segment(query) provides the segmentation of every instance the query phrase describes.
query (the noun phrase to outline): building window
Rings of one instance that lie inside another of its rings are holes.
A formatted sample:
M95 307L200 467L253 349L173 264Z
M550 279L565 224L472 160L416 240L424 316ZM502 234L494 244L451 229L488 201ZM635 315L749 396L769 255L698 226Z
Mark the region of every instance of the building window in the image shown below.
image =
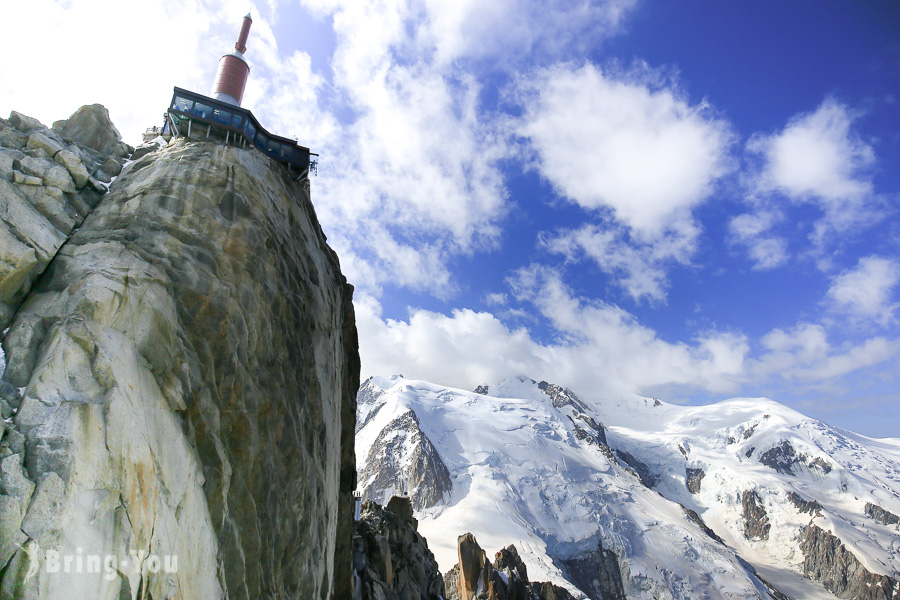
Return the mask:
M239 129L241 126L242 117L239 115L233 115L231 121L231 127Z
M212 114L212 119L215 121L224 125L229 125L231 117L231 113L218 108L214 108Z
M211 106L207 105L197 102L194 108L193 114L198 117L206 119L210 119L213 110Z
M172 108L175 110L182 112L190 113L193 106L194 101L181 97L177 96L173 99Z

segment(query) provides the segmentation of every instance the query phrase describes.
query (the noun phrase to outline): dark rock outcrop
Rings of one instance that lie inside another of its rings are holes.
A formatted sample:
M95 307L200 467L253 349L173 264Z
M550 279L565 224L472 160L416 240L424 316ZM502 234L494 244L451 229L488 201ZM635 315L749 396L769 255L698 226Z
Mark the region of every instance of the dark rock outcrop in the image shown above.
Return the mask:
M412 516L412 508L408 498L393 496L385 508L372 501L366 501L362 506L360 519L355 525L353 540L353 559L355 579L353 598L357 600L439 600L445 584L433 555L428 549L426 540L418 533L416 520Z
M532 584L532 594L535 600L575 600L574 596L564 588L555 585L549 582L536 582Z
M873 503L866 503L864 511L866 515L885 525L896 525L900 524L900 516L897 515Z
M22 390L15 400L18 410L4 433L0 456L7 481L0 490L3 530L13 532L13 553L0 566L0 597L31 598L325 598L349 596L351 577L352 490L355 486L353 438L359 367L351 292L315 218L307 187L290 179L287 169L257 151L181 140L128 166L68 241L59 233L46 253L49 266L22 299L3 343L8 361L5 383ZM52 142L69 140L90 175L112 173L125 150L114 135L90 133L103 112L89 106L83 116L41 134ZM73 574L49 569L49 551L63 557L82 552L116 559L112 567ZM19 118L18 134L33 136L35 125ZM177 562L177 573L160 568L166 559ZM31 203L17 188L17 206ZM45 152L36 141L32 159ZM74 206L79 194L62 197ZM1 139L22 142L14 133ZM104 150L114 153L100 164Z
M812 501L807 501L791 490L788 495L788 498L793 505L802 513L807 513L812 516L822 516L822 512L823 508L821 504L814 500Z
M822 583L826 589L840 598L859 600L890 600L895 599L900 588L900 582L885 575L875 574L865 569L856 557L844 546L839 538L811 523L802 530L800 538L800 549L804 556L802 569L809 577Z
M640 480L643 485L649 488L653 488L657 482L657 477L646 464L635 457L629 452L619 449L615 450L616 457L626 465Z
M432 443L420 428L418 418L410 409L395 419L384 428L373 443L359 476L361 490L363 497L383 501L397 491L409 494L413 507L417 510L435 505L452 490L452 482L449 471Z
M774 447L762 453L759 457L759 462L764 465L769 467L780 473L790 475L795 475L792 468L798 461L796 453L792 445L788 441L784 441L779 445Z
M565 589L547 582L529 582L526 567L515 546L511 545L497 552L493 563L489 560L473 534L467 533L458 537L458 553L459 561L444 577L444 599L449 600L571 600L573 596Z
M810 470L814 470L826 475L832 471L832 465L820 457L810 458L803 453L797 453L791 444L785 440L780 444L760 454L759 459L760 463L782 474L796 476L798 467Z
M699 493L701 490L701 483L706 474L702 468L696 468L686 467L686 486L690 493L695 494Z
M682 510L689 519L700 527L703 532L708 536L721 544L725 544L724 540L709 527L703 520L697 512L682 505L681 506Z
M602 541L598 540L598 546L596 550L562 562L564 566L567 579L592 600L625 600L626 596L618 559L614 551L603 548Z
M745 490L742 494L742 514L744 521L744 534L747 539L755 541L768 540L769 532L771 527L766 510L758 493L754 490Z

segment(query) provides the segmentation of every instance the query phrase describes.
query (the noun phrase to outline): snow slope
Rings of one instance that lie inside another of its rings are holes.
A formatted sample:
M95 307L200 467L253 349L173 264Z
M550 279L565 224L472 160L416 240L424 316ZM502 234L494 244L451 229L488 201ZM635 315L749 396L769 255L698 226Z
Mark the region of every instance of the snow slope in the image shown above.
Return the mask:
M874 440L834 429L767 399L737 399L702 407L681 407L639 397L611 400L577 398L570 392L520 376L478 393L395 377L369 379L358 396L357 465L371 472L381 464L366 464L375 439L391 434L384 429L410 410L451 475L452 489L435 505L418 511L419 527L444 572L456 562L456 537L470 530L489 553L514 543L528 566L530 580L550 580L577 593L567 562L599 547L616 553L628 598L769 598L764 586L752 571L792 598L834 598L823 586L800 575L803 558L797 540L801 528L811 521L835 534L869 571L898 578L900 543L896 525L884 525L865 515L866 502L900 515L900 444L895 440ZM746 490L755 492L768 520L768 539L747 539L742 499ZM791 499L791 491L801 499L820 503L819 516L800 512ZM682 506L695 511L723 542L715 540L687 515ZM696 494L687 489L687 468L704 472ZM397 490L409 491L406 471L396 472ZM398 452L412 453L409 443L397 444Z

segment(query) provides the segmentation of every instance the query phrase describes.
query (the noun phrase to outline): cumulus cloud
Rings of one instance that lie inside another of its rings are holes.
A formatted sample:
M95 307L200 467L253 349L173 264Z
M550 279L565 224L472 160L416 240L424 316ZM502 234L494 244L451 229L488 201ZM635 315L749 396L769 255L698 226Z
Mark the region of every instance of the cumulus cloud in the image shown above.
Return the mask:
M885 326L895 321L894 314L898 307L894 291L900 281L900 264L895 260L877 256L860 258L856 267L845 271L833 278L827 294L826 303L833 312L848 316L854 321L869 321Z
M761 380L779 378L787 381L821 386L856 371L880 364L896 356L900 350L900 341L881 337L874 337L855 344L848 342L835 347L829 342L825 328L821 324L801 323L789 330L775 329L761 339L763 351L759 358L751 363L748 370Z
M223 10L221 3L204 2L174 3L158 0L125 3L112 0L80 0L76 2L34 0L4 4L4 42L8 48L20 48L0 64L0 105L7 110L17 110L39 119L49 126L53 121L66 118L82 105L100 103L108 108L114 122L127 142L135 144L146 127L162 124L162 115L171 98L173 84L207 93L211 87L218 59L234 43L240 18L248 9L248 3L231 4L234 10ZM216 36L227 30L230 38L224 47L215 43ZM36 28L47 35L39 44L35 39ZM63 98L69 106L64 114L58 114Z
M575 297L554 273L542 267L532 267L518 271L510 281L515 298L533 305L552 324L557 338L552 342L540 342L526 328L510 329L493 313L457 310L448 315L419 310L411 313L408 321L382 320L379 303L370 297L360 298L356 303L364 376L395 372L401 368L406 376L467 388L521 374L542 378L601 396L618 395L634 392L654 393L679 388L699 389L720 392L734 389L734 379L741 375L747 349L744 337L725 332L708 332L690 344L667 342L620 308Z
M564 230L553 235L544 233L540 239L542 246L550 252L564 256L568 261L575 261L583 257L591 259L605 272L615 276L614 283L624 289L636 303L644 299L654 302L664 302L668 285L667 266L673 263L689 264L693 248L693 242L697 234L693 221L683 221L673 230L669 230L649 243L630 235L626 228L608 225L604 227L589 224L576 229Z
M664 301L668 284L666 270L673 264L689 264L700 231L691 210L709 197L717 180L730 170L729 150L733 136L728 123L716 117L706 104L691 105L676 88L645 67L626 74L610 75L592 64L576 67L566 64L540 70L534 77L522 81L517 92L525 114L517 130L534 151L538 171L565 198L587 210L596 223L542 237L546 248L571 260L588 257L613 276L634 300Z
M753 135L745 146L752 166L746 181L749 198L757 214L741 215L732 221L732 243L747 246L758 269L772 268L786 263L787 253L784 237L771 232L777 222L770 218L772 214L790 209L792 205L811 205L820 212L810 227L809 236L814 252L821 258L835 235L860 230L883 217L882 201L875 191L870 172L876 161L874 150L852 127L859 115L833 98L826 98L815 111L794 115L782 130L774 133ZM745 225L753 219L764 226L750 232Z
M784 217L779 211L771 210L762 210L756 213L746 213L735 216L729 222L730 241L731 245L743 245L747 250L749 257L754 263L753 270L766 270L778 267L786 263L789 258L788 245L786 239L771 232L774 225L782 221Z
M317 182L317 209L324 228L335 245L352 251L352 259L346 262L348 279L376 294L384 283L398 283L446 297L456 288L446 264L456 256L498 248L502 225L509 206L501 162L513 153L503 121L481 106L482 85L474 75L476 66L512 71L531 66L523 63L532 49L539 48L548 61L560 52L573 52L566 41L589 29L593 34L592 43L614 33L634 0L608 0L601 2L566 0L551 7L545 3L502 0L488 3L465 0L450 3L431 0L385 0L363 3L347 0L304 0L306 8L332 19L336 43L332 64L334 92L343 105L342 130L322 142L322 176ZM415 263L419 273L413 278L409 266Z
M526 112L518 132L529 140L537 156L537 168L562 196L589 210L606 209L638 235L649 238L660 234L674 222L689 218L689 211L708 197L716 179L728 171L728 150L732 137L728 123L713 116L705 104L691 105L674 88L657 85L645 71L614 77L589 64L576 69L567 64L542 70L535 77L522 82L519 99Z
M802 322L788 329L776 328L755 341L736 331L704 330L688 343L667 341L623 308L575 295L553 270L537 264L517 270L509 279L508 303L519 302L546 322L550 336L538 336L535 329L509 328L497 314L460 309L448 315L424 310L412 311L407 320L382 319L380 303L369 295L356 299L363 376L401 372L406 376L466 389L518 375L553 381L594 399L614 398L633 393L676 399L685 395L725 396L744 392L756 395L764 388L782 400L814 390L831 393L847 381L900 356L900 341L882 336L833 344L823 324Z
M778 190L797 200L818 200L830 205L862 200L872 193L872 183L865 175L865 171L875 161L874 151L851 128L854 118L849 108L829 97L814 112L794 116L782 131L771 135L757 135L749 140L747 147L750 152L761 155L764 165L757 182L762 190Z

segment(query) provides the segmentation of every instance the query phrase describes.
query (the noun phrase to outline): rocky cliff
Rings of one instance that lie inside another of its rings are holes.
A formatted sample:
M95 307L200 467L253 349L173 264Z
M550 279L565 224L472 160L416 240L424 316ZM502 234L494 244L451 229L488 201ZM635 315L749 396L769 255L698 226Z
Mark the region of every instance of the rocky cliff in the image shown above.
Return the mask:
M353 539L354 600L441 600L444 583L436 562L425 540L417 530L417 521L413 516L413 509L408 497L392 496L385 507L370 500L363 503L360 512L360 518L355 524Z
M128 165L101 198L102 183L124 159L120 137L99 118L55 124L50 131L32 119L14 117L0 124L0 182L5 231L0 232L0 285L4 328L3 438L0 444L0 598L328 598L349 596L354 465L353 438L359 366L350 288L317 222L306 185L292 180L284 167L253 150L179 140ZM63 151L78 158L86 174Z

